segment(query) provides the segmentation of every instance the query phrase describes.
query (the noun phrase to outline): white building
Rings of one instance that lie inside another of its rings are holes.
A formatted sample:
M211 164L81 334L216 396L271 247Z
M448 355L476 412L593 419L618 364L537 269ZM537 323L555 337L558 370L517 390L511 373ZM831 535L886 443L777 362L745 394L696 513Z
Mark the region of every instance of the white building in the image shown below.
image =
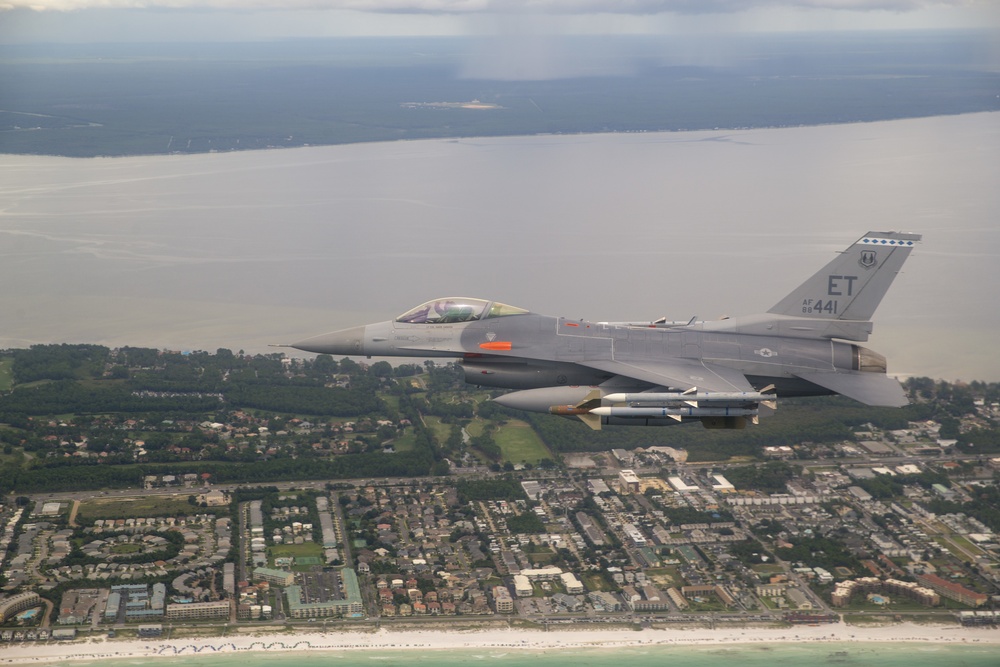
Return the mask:
M573 595L578 594L582 594L584 590L583 584L579 580L574 573L563 573L560 577L561 582L566 590L567 594Z
M697 491L699 487L695 486L689 485L678 476L672 476L667 479L668 481L675 490L681 492Z
M713 485L713 490L721 491L725 491L734 490L735 488L723 475L719 474L713 474L712 477L715 481Z
M640 480L633 470L622 469L619 473L619 483L622 493L640 493Z
M528 577L522 574L514 575L515 594L520 598L532 596L534 591L532 584Z

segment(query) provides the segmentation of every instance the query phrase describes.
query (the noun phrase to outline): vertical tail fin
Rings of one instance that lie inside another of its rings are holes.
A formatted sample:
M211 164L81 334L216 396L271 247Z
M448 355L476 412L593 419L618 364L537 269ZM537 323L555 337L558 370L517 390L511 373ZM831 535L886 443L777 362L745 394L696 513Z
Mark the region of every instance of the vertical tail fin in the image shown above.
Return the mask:
M832 320L867 321L871 319L880 302L914 246L922 237L918 234L891 232L869 232L768 311L772 314Z

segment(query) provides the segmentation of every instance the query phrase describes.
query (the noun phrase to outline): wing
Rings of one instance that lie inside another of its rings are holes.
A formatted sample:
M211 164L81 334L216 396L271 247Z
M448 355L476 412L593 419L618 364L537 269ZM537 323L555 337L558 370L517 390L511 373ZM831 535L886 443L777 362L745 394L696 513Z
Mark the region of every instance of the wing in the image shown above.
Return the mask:
M901 407L908 405L909 401L901 385L896 379L880 373L849 372L813 372L811 373L795 373L798 377L870 406Z
M626 362L611 360L598 360L577 362L581 365L653 385L684 391L694 387L704 391L756 391L744 375L737 370L689 359L672 359L668 361Z

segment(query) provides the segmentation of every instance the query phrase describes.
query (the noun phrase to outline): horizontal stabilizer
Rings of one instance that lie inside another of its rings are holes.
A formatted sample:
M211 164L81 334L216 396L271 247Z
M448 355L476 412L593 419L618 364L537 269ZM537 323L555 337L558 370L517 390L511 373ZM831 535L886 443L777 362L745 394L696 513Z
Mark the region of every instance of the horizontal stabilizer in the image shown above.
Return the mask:
M809 373L796 373L798 377L867 405L885 407L905 407L909 402L901 385L896 379L880 373L853 372L849 373L825 372L813 372Z

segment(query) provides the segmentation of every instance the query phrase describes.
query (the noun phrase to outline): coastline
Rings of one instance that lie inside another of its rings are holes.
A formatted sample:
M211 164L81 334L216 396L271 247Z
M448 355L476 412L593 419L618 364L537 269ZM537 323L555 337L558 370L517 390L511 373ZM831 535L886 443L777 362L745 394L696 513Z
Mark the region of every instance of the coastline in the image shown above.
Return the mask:
M614 649L665 646L699 646L814 643L853 644L908 643L912 644L1000 646L1000 629L903 623L868 627L835 625L779 627L687 628L628 630L563 629L546 631L513 629L495 630L379 630L373 633L357 632L320 632L275 634L257 633L240 636L182 639L175 641L132 639L90 639L61 643L7 645L0 649L0 664L44 664L50 661L82 661L297 651L315 653L329 652L497 649L523 651L546 651L558 649Z

